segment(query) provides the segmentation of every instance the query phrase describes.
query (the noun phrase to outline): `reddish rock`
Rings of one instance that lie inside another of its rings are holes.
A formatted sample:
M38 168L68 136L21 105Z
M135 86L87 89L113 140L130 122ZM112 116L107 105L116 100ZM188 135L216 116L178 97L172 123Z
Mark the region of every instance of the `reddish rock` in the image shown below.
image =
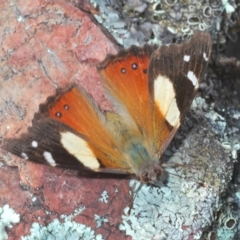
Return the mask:
M54 94L57 87L63 87L70 83L75 82L83 86L92 95L102 108L108 107L108 103L104 95L95 66L104 59L107 53L117 53L117 48L107 38L98 26L93 23L87 14L75 7L71 3L62 1L19 1L12 4L1 0L1 24L0 28L1 46L0 53L1 57L0 110L0 138L19 137L31 124L34 113L38 111L39 104L44 103L47 97ZM6 165L0 169L1 186L0 191L0 207L7 203L21 216L21 221L8 231L9 239L16 239L20 236L28 235L33 221L45 225L49 224L55 217L61 220L61 214L69 215L79 208L84 206L87 208L80 214L75 216L73 220L91 227L98 233L102 234L104 238L113 239L126 239L123 233L118 231L118 226L120 222L123 208L132 203L129 195L128 180L114 178L109 179L99 176L95 178L81 177L81 173L59 169L54 169L49 167L23 161L13 156L7 157L5 152L0 154L10 166L18 166L18 168L12 168ZM96 223L94 219L94 214L107 217L109 222L104 224L104 228L96 228ZM108 203L99 201L104 190L109 194Z

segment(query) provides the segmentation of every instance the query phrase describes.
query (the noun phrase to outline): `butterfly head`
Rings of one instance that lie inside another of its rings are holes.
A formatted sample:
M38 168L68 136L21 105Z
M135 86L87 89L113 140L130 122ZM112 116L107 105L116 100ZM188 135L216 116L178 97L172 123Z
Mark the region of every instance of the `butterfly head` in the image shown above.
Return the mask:
M155 162L150 164L149 163L146 167L145 165L140 172L139 177L142 183L147 183L154 184L158 181L161 176L163 172L163 170L159 164L160 163Z

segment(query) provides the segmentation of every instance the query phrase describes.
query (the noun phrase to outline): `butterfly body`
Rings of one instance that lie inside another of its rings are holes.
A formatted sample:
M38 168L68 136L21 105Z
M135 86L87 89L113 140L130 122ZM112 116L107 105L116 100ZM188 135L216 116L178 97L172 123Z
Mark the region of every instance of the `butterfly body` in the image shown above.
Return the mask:
M113 105L113 111L101 111L91 97L81 88L75 85L57 91L56 95L48 98L46 103L40 105L39 112L35 114L32 125L25 134L21 135L19 139L6 139L4 148L12 153L25 159L54 166L90 171L119 173L136 175L143 182L156 182L162 173L161 163L159 159L175 134L191 104L198 88L200 81L209 59L211 50L211 38L209 34L201 32L194 35L190 41L178 45L174 44L157 48L156 46L132 47L127 50L122 50L117 56L109 56L97 66L106 93Z
M150 181L155 182L161 176L162 170L159 164L159 159L156 154L154 157L153 151L149 151L150 147L145 139L143 134L136 128L136 129L132 126L127 124L122 117L115 113L108 113L107 124L112 127L110 133L118 133L118 138L114 137L117 141L118 148L123 156L124 156L123 160L127 165L127 173L136 175L144 182L149 182L150 180L146 175L147 169L154 169L150 175L152 180ZM135 131L132 130L135 129Z

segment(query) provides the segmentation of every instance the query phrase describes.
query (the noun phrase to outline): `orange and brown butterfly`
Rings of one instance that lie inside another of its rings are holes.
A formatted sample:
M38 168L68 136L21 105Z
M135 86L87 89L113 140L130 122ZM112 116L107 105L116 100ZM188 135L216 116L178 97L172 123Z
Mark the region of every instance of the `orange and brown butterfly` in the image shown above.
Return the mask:
M114 111L101 111L93 100L82 88L75 85L57 91L56 95L48 98L45 104L40 105L39 112L35 114L32 124L27 133L21 135L19 139L5 139L4 148L10 152L27 160L50 165L89 171L128 174L136 175L141 181L155 183L162 174L162 170L160 158L166 148L175 134L191 104L209 60L212 46L210 34L205 32L198 32L188 41L178 45L174 44L159 47L147 45L140 47L133 46L129 49L120 51L117 55L107 56L105 60L97 66L101 79L102 84L114 107Z

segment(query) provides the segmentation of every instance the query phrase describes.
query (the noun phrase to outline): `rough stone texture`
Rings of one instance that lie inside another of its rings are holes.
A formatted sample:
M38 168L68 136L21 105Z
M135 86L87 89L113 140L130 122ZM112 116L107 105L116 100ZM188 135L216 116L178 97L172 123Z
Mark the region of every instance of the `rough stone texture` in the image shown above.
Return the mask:
M95 68L96 63L104 59L107 53L116 53L116 49L111 42L107 41L106 37L98 27L92 23L89 17L71 4L59 1L55 3L39 1L34 4L22 1L11 4L11 6L4 2L2 6L4 5L1 28L1 34L2 38L1 43L1 78L2 80L0 92L2 103L7 103L1 106L0 132L4 133L9 126L6 137L17 135L21 132L25 131L25 124L30 124L34 113L38 111L39 103L44 102L47 96L55 94L55 87L62 87L72 82L77 82L90 92L98 102L104 105L102 88L99 83L99 78Z
M109 105L104 96L95 67L98 62L104 59L107 53L117 53L117 48L105 37L100 28L93 24L89 16L81 11L70 3L62 1L53 2L49 1L19 1L11 2L1 1L1 20L0 33L1 39L0 94L1 98L0 109L0 138L19 136L31 123L34 113L38 111L39 104L45 101L47 97L54 94L56 87L62 87L72 82L77 82L90 92L103 109ZM125 194L129 192L128 181L119 179L90 178L79 177L75 171L69 172L31 163L25 163L12 155L5 159L8 165L16 166L20 169L8 167L4 163L0 169L1 186L0 191L0 206L8 203L12 209L21 215L21 222L9 230L9 239L15 239L20 236L28 235L33 222L37 222L41 224L46 225L62 214L69 215L82 206L86 207L82 214L75 216L73 220L91 227L103 235L105 239L123 238L124 233L118 232L118 226L121 219L121 212L126 205L131 204L130 196ZM94 218L94 214L107 217L108 221L103 228L96 229L97 224ZM99 201L104 190L109 195L108 203Z
M6 166L0 167L0 179L1 183L0 194L0 204L1 208L6 203L21 216L21 221L8 231L9 240L16 239L20 236L24 236L29 235L29 231L35 221L44 226L49 224L55 219L59 219L63 222L61 215L67 216L72 215L71 220L83 224L94 229L96 234L101 234L104 239L115 239L116 236L119 239L125 239L124 234L118 231L118 226L121 220L121 215L124 208L131 203L130 197L126 194L129 190L127 180L94 178L79 178L74 171L68 172L58 169L52 169L48 167L34 164L26 164L25 168L20 170L21 180L17 168ZM102 217L106 217L108 222L104 223L104 227L97 228L97 223L94 218L95 214ZM82 213L73 215L81 207L85 207ZM102 196L105 190L107 193L106 202Z

